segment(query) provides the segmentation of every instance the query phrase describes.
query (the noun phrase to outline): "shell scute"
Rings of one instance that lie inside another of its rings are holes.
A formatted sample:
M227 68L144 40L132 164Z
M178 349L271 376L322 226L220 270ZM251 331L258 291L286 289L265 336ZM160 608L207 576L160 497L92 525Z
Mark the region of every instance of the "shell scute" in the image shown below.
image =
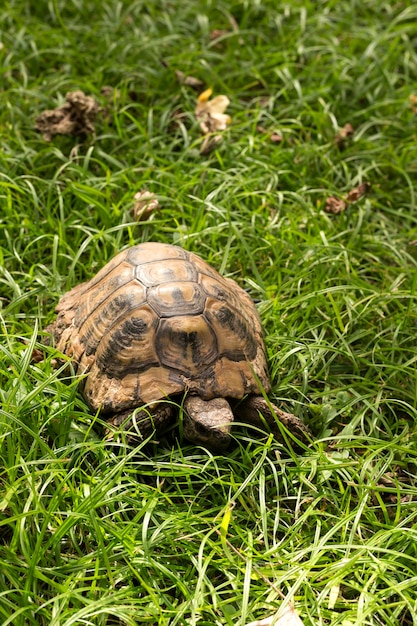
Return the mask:
M104 273L99 281L96 280L92 283L84 283L84 288L83 293L78 295L75 305L76 305L74 322L77 327L81 327L93 314L95 310L107 300L117 298L117 292L134 279L134 274L132 266L127 263L121 263L109 271L107 275Z
M125 257L132 266L136 267L151 262L165 262L177 259L188 259L188 255L186 251L181 248L167 244L152 242L148 242L134 246L121 253L125 255Z
M160 317L170 317L180 315L198 315L204 311L206 297L200 286L194 282L174 282L170 283L163 283L148 290L148 302Z
M103 336L97 347L96 354L97 365L100 371L116 378L122 378L128 373L134 373L138 375L153 365L159 365L159 359L155 339L159 321L157 316L151 307L146 304L120 317L109 332Z
M166 263L161 263L160 261L148 262L144 264L136 266L135 271L136 276L140 282L149 287L156 286L166 283L185 281L190 281L195 282L198 276L196 270L190 262L180 259L174 259Z
M74 324L79 330L81 340L85 347L87 354L91 354L95 352L100 342L110 333L114 333L113 327L116 320L127 316L143 305L146 301L146 290L132 281L131 282L116 290L113 294L106 297L99 306L94 306L90 315L85 316L84 310L82 315L74 316Z
M218 354L216 336L214 332L203 315L174 317L161 320L156 338L157 351L162 364L166 367L181 371L186 376L192 378L200 377L203 370L216 359Z
M246 321L238 311L224 302L209 298L207 302L207 318L215 330L216 337L218 338L218 348L219 356L225 356L234 361L252 361L256 355L258 343L257 339Z

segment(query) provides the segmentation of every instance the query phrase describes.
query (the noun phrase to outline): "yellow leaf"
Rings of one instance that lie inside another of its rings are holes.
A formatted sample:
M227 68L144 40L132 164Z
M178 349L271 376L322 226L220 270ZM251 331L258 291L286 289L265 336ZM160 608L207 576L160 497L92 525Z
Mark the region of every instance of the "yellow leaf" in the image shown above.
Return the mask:
M204 103L208 101L212 94L213 93L213 89L212 88L208 88L199 95L197 99L198 103Z
M220 536L223 549L226 556L231 560L232 559L229 548L227 542L227 534L232 514L232 511L234 507L234 502L228 504L225 511L221 522L220 529Z
M212 89L210 88L200 94L197 100L195 111L196 116L200 123L200 126L204 134L224 130L231 121L230 115L225 114L225 111L231 102L228 97L224 95L220 95L210 100Z

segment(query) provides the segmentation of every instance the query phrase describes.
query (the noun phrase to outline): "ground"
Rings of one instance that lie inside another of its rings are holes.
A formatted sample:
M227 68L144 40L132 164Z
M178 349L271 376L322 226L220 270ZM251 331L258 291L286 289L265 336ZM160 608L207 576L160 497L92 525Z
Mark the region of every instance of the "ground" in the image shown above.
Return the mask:
M9 0L2 12L0 55L2 64L0 178L0 441L0 614L4 625L136 624L241 626L276 613L285 600L292 602L305 625L416 625L417 558L416 467L416 286L417 282L416 143L417 7L411 2L255 1L51 1ZM237 428L229 452L215 455L182 439L182 421L158 440L132 448L122 436L112 445L100 437L101 417L88 411L69 369L53 367L57 356L52 348L42 349L42 329L53 320L55 303L66 290L87 279L124 247L149 240L178 244L200 255L223 274L234 278L255 299L264 325L274 402L301 417L314 433L312 444L297 448L289 437L286 446L254 428ZM97 115L81 133L53 134L36 131L40 114L64 106L66 94L80 91L97 102ZM198 96L208 88L231 101L226 111L216 113L222 128L197 118ZM151 211L137 210L135 195L148 191L159 206Z

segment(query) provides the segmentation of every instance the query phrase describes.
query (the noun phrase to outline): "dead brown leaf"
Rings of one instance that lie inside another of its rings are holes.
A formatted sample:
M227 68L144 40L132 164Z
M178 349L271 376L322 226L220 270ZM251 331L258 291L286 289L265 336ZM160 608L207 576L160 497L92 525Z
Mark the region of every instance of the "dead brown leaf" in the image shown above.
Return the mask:
M187 75L183 72L179 70L174 70L179 83L184 85L189 86L198 91L200 91L202 86L205 85L203 81L193 76Z
M356 187L349 191L349 192L346 197L347 204L348 203L353 203L357 201L363 197L369 190L371 186L369 182L363 182Z
M274 130L271 134L271 131L265 128L261 125L257 125L256 130L260 133L265 134L269 134L270 141L273 143L279 143L283 141L283 137L281 133L277 130Z
M32 350L32 351L30 359L32 363L38 363L44 361L45 357L45 354L43 350L35 347ZM29 346L29 341L25 338L23 338L19 340L23 345L28 346ZM44 345L48 345L48 341L43 341Z
M409 97L413 113L417 115L417 95L413 94L412 93Z
M326 197L324 209L327 213L338 214L346 210L348 205L346 201L341 198L335 196L331 196L327 198Z
M142 190L144 191L137 192L134 197L135 202L133 208L133 214L136 221L144 221L148 220L151 215L157 210L159 210L159 202L155 194L146 190Z
M350 204L354 203L361 199L369 190L371 186L369 182L364 181L354 188L350 190L344 199L336 196L331 196L327 198L326 197L324 209L327 213L338 214L346 210Z
M278 614L278 617L274 615L263 619L254 621L245 625L248 626L303 626L303 623L296 613L292 605L288 605L283 612Z
M270 135L270 139L272 143L280 143L283 141L283 137L281 133L277 131L275 131Z
M337 144L340 150L343 150L345 146L346 139L350 138L353 136L354 132L354 127L349 123L347 123L337 134L335 137L336 144Z
M43 361L44 359L44 352L41 350L37 348L34 348L32 352L31 359L32 362L34 363L38 363Z
M213 41L214 41L220 38L229 34L229 31L225 29L213 29L210 33L210 40Z
M220 48L223 42L219 42L216 44L216 40L220 39L229 35L236 35L239 31L239 27L238 23L232 14L228 14L228 20L232 29L223 28L225 29L214 29L211 31L209 36L211 41L219 48ZM238 40L239 45L244 45L244 41L242 37L239 37Z
M210 100L212 89L210 88L200 94L197 100L197 104L195 110L196 117L204 134L225 130L232 120L229 115L225 114L225 111L231 102L228 97L224 95L220 95Z

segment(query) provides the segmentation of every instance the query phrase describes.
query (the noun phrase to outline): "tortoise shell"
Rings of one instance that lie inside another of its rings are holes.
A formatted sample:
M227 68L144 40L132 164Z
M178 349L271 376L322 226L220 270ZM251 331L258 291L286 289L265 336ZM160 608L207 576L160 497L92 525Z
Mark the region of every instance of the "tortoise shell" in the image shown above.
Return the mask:
M82 383L84 397L94 410L101 409L103 413L119 412L186 391L208 400L219 397L240 399L247 394L259 392L259 381L267 392L270 388L265 351L259 315L249 295L232 280L222 276L198 256L173 245L157 243L144 243L129 248L117 255L92 279L75 287L61 298L57 307L58 318L50 327L57 349L73 358L77 374L89 373Z

